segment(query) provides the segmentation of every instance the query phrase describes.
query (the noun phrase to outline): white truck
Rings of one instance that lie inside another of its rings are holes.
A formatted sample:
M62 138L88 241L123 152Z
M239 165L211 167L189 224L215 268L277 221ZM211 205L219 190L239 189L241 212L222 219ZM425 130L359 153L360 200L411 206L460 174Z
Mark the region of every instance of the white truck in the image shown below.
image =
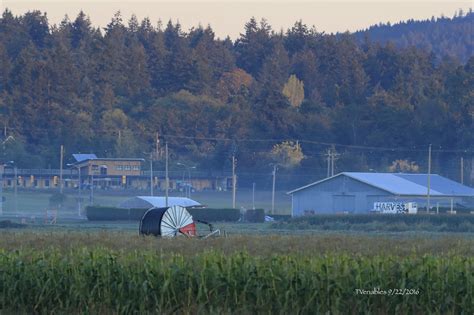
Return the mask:
M377 213L386 214L416 214L417 212L417 203L415 202L410 202L406 203L400 202L374 202L374 206L372 210L370 210Z

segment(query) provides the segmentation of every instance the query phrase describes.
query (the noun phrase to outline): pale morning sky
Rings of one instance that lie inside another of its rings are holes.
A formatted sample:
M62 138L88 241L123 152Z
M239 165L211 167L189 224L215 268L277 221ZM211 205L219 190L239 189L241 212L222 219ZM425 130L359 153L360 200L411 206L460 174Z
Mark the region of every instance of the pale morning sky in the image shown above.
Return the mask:
M115 12L120 10L125 22L135 13L139 20L145 17L149 17L155 25L160 18L165 24L169 19L180 22L184 30L200 24L205 26L210 24L217 36L222 38L228 35L233 39L237 38L243 31L244 24L253 16L259 20L264 16L275 30L286 29L300 19L309 26L314 25L318 31L323 31L327 33L335 32L354 31L381 22L388 22L395 23L401 20L414 19L426 19L432 16L438 17L442 15L452 16L456 10L461 8L465 11L472 7L473 1L443 0L400 0L396 1L390 0L332 0L298 0L294 1L282 0L226 0L214 1L192 0L140 0L136 1L90 0L0 0L1 11L8 7L16 16L32 10L40 10L47 13L50 23L59 23L67 14L72 20L81 9L88 15L94 25L103 27L108 23Z

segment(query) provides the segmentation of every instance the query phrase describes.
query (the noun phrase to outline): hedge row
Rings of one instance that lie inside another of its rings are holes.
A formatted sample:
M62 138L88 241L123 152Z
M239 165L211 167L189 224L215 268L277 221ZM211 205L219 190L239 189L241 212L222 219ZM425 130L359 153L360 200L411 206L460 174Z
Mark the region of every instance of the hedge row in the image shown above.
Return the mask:
M272 214L269 215L276 221L286 221L291 219L291 215Z
M244 217L245 221L255 223L260 223L265 221L265 214L264 209L251 209L246 211Z
M89 221L113 221L128 220L137 221L141 219L143 215L148 209L125 209L113 207L93 206L88 206L86 209L87 217ZM239 209L213 208L206 208L202 209L190 209L188 210L195 220L210 221L210 222L223 221L231 222L240 220L240 213Z
M464 214L466 215L437 214L439 215L429 214L406 215L394 214L361 214L359 215L321 215L307 216L292 218L284 222L275 223L274 227L279 228L284 227L307 228L320 228L326 226L333 227L331 226L342 225L346 227L353 226L372 224L394 225L401 224L405 226L428 225L438 227L442 226L449 230L455 231L462 225L474 226L474 215Z
M318 215L297 217L289 220L289 222L306 222L312 225L322 225L328 222L339 222L356 224L376 222L390 223L397 222L408 224L415 224L428 222L436 225L447 224L452 224L457 225L465 222L474 223L474 215L431 214L418 214L414 215L402 214L361 214L333 215L327 214L329 215Z
M114 207L94 206L86 206L86 214L89 221L109 221L132 220L140 220L144 213L149 209L126 209Z
M205 208L201 209L190 209L188 210L195 220L198 220L214 222L237 222L240 218L240 210L231 208Z

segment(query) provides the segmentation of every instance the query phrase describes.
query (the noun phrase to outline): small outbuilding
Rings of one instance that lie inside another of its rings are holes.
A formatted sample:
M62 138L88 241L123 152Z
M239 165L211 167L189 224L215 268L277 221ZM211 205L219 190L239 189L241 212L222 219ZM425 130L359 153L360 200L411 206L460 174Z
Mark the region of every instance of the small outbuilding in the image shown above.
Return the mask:
M138 196L127 199L118 205L119 208L130 209L148 209L153 207L158 208L162 208L166 207L166 197L144 196ZM181 197L168 197L168 207L176 206L189 207L198 207L203 206L198 202L189 198Z
M369 213L374 207L374 202L416 202L419 207L426 207L428 191L428 174L380 173L344 172L336 175L287 192L292 196L292 216L299 216L307 214L365 213ZM437 206L449 206L453 204L457 207L465 207L470 208L474 207L474 189L436 174L430 174L430 206L435 208Z

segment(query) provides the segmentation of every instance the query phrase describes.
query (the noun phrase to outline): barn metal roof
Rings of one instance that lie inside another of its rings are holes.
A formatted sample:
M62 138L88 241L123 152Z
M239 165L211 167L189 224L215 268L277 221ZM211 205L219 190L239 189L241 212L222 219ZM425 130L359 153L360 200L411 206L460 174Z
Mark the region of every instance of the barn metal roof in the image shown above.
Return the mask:
M124 208L128 209L135 208L141 208L162 207L166 207L166 197L142 196L138 196L127 199L118 205L119 208ZM180 197L168 197L168 206L172 206L177 205L185 207L202 206L199 202L188 198Z
M473 196L474 196L474 189L444 177L434 174L436 175L431 175L430 181L430 185L431 189L435 189L445 195ZM419 184L427 184L427 174L399 174L398 176L406 179L412 182Z
M94 154L72 154L74 158L77 161L73 164L80 164L89 161L93 160L96 161L137 161L142 162L146 161L142 158L99 158Z
M343 172L329 178L301 187L287 193L291 194L319 184L339 176L346 176L366 184L383 190L396 195L423 196L427 195L427 188L428 174L416 174L394 173L374 173L352 172ZM451 180L436 174L431 174L430 179L430 195L435 196L463 196L474 197L474 189Z
M97 159L97 156L94 154L72 154L76 162L81 162L87 160Z

